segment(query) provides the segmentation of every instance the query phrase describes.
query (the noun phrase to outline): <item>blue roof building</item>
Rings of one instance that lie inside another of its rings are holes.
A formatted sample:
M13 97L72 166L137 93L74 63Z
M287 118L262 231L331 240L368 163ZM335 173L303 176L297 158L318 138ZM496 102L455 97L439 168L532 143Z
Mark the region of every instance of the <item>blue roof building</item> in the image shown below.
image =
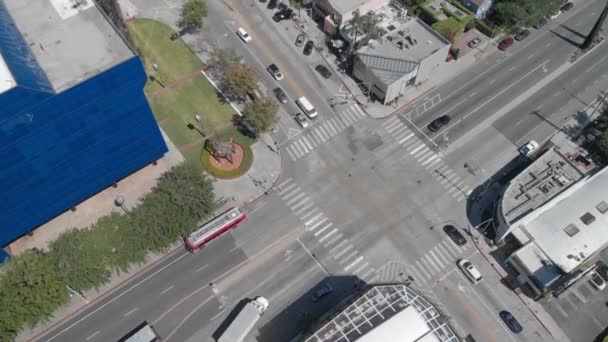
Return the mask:
M146 76L139 58L102 12L89 0L56 0L40 1L0 0L0 245L4 246L107 187L163 156L167 148L143 92Z

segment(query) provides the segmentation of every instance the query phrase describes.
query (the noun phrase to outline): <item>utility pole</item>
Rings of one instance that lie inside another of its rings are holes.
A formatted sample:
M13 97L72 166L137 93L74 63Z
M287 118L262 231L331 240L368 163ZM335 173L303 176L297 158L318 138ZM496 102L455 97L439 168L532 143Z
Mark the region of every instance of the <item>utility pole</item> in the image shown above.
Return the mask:
M603 24L605 20L608 15L608 0L603 10L595 24L590 32L585 39L581 47L582 50L585 50L591 47L594 41L595 41L599 38L599 34L601 30Z

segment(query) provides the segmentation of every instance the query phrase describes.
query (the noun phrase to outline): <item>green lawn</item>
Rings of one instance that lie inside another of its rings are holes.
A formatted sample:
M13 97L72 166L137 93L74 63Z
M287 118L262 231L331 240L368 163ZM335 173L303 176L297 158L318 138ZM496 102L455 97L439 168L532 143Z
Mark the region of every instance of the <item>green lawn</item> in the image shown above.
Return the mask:
M156 81L148 81L145 88L150 104L156 118L163 129L178 148L201 141L202 136L197 130L187 127L191 124L198 128L202 127L204 132L209 135L214 131L230 127L235 111L229 104L221 101L215 89L199 71L203 68L204 64L189 47L180 40L172 41L169 38L172 32L170 27L160 22L149 19L138 19L129 22L128 26L131 40L141 56L147 73L153 75L165 85L164 89ZM200 155L203 144L199 146L190 146L184 150L185 157L200 166ZM194 113L202 115L202 123L195 122ZM172 88L168 86L177 80L183 80ZM159 70L155 72L151 64L158 64Z

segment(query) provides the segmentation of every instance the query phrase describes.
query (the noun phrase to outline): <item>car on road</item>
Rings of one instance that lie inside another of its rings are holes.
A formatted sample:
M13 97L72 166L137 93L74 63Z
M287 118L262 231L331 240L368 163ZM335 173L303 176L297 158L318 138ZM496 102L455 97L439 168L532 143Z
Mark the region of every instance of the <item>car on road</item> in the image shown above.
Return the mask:
M236 32L239 37L246 43L251 42L252 38L251 37L245 29L241 27L239 27Z
M532 26L536 29L539 29L547 23L548 21L545 17L541 18L539 22L536 25Z
M278 67L277 67L274 63L267 67L268 72L272 75L275 80L279 81L283 79L284 78Z
M502 40L498 46L498 49L502 51L504 51L508 49L513 43L514 41L512 37L508 37L503 40Z
M509 311L503 310L504 311L500 311L499 315L505 324L512 332L516 334L521 332L523 329L521 325L517 320Z
M326 79L329 79L332 75L331 71L326 67L320 64L316 66L315 69L318 73Z
M273 91L276 97L279 101L280 103L284 104L288 102L288 98L287 94L280 88L278 87L273 90Z
M520 41L526 38L530 35L531 31L527 29L523 29L518 32L517 33L514 37L515 40Z
M465 245L467 241L457 228L451 225L447 225L443 227L444 232L453 240L455 244L459 246L463 246Z
M442 115L431 122L427 127L430 131L435 132L437 131L449 123L451 119L448 115Z
M309 127L310 125L310 120L309 120L301 113L297 113L295 114L294 115L294 120L304 129Z
M472 39L468 44L469 47L473 49L477 48L480 44L481 43L481 39L477 38Z
M549 19L553 20L557 18L562 14L561 10L558 10L557 12L549 16Z
M521 147L520 146L519 152L526 157L530 156L533 153L537 150L539 146L538 142L531 140L526 144Z
M333 292L334 290L333 286L328 282L326 282L320 287L312 294L311 299L314 303L318 301L325 296Z
M309 55L312 53L314 46L314 44L312 40L308 40L305 45L303 51L304 55Z
M574 4L575 3L570 2L566 2L563 6L562 4L561 11L568 11L573 8Z
M483 278L481 274L478 270L471 262L466 259L460 259L457 263L458 266L467 278L474 284L476 284L482 280L483 280Z
M305 33L300 33L297 37L295 43L295 44L297 47L301 47L304 43L307 37Z
M589 281L592 286L598 290L602 290L606 288L606 282L596 271L592 271L589 277Z

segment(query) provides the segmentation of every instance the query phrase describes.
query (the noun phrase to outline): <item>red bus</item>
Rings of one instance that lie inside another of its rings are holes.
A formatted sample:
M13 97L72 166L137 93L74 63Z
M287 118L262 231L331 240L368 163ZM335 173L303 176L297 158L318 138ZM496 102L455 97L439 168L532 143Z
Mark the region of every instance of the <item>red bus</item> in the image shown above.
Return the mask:
M236 227L238 224L246 219L246 214L236 207L228 210L206 223L197 230L190 234L185 240L189 248L193 251L199 250L201 248L207 243L217 237L229 230Z

